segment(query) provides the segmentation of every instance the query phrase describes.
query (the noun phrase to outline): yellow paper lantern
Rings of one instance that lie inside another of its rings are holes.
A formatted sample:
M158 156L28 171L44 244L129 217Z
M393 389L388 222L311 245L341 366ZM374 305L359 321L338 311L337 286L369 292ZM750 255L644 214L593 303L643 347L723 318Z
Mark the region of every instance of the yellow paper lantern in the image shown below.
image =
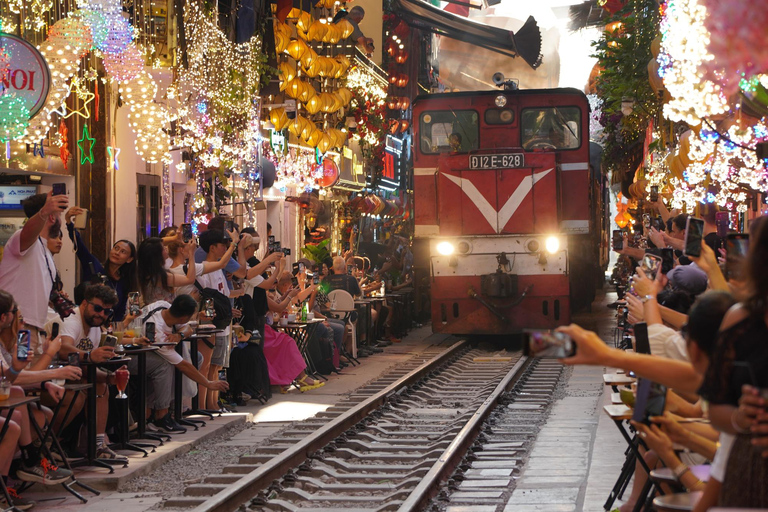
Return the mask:
M323 134L318 141L316 148L322 153L326 153L332 146L332 142L331 139L327 134Z
M317 77L320 73L321 65L321 58L319 57L313 61L308 68L304 69L304 73L308 76L313 78Z
M302 89L297 99L303 103L308 103L310 99L316 96L316 92L310 83L306 82L302 82Z
M320 103L321 109L323 112L330 113L334 111L333 108L335 103L334 98L332 94L327 92L323 92L318 95Z
M321 109L321 105L318 96L314 95L309 101L305 103L305 107L308 113L312 115L318 113Z
M313 22L312 16L308 12L302 11L296 23L297 28L305 32L309 31L309 28Z
M349 59L346 55L342 54L340 54L335 56L335 60L337 60L341 65L345 67L345 69L349 67L351 63Z
M279 54L286 50L290 41L290 38L283 35L283 34L275 32L275 43L276 53Z
M317 20L312 23L307 33L310 40L320 42L326 33L328 29L328 25Z
M334 105L333 112L335 112L339 110L344 106L343 100L336 92L332 93L332 94L334 101Z
M340 64L338 62L334 62L334 66L333 77L339 79L337 78L341 78L344 75L345 71L344 67Z
M285 93L290 97L294 99L298 98L302 91L302 83L303 83L300 79L296 78L291 80L285 84Z
M311 50L303 40L297 39L298 40L293 40L288 44L286 49L289 55L297 61L301 60L307 52Z
M323 134L323 132L315 127L311 132L308 137L305 141L309 146L313 147L317 147L319 141Z
M276 131L280 131L288 124L289 120L286 112L284 108L280 107L281 108L276 108L270 111L270 120L274 126Z
M340 30L342 39L345 39L351 35L354 31L354 27L350 21L346 19L342 19L334 25Z
M353 93L346 87L341 87L335 91L342 98L343 104L342 106L345 106L349 104L353 97Z
M296 77L297 72L295 62L293 64L289 61L281 62L278 66L278 71L280 79L284 82L288 82L292 80Z
M658 75L659 68L659 64L655 58L650 60L647 66L649 81L653 90L658 94L663 91L665 87L662 78Z
M307 47L307 51L302 55L301 59L301 63L304 68L309 68L311 65L318 57L317 53L311 47Z

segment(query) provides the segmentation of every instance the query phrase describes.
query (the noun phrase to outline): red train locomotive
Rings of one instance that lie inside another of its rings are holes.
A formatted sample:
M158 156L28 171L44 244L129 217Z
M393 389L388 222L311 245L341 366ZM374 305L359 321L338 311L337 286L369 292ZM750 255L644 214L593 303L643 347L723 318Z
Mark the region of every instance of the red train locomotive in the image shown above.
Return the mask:
M508 86L503 90L422 95L414 101L414 145L415 251L417 267L429 272L433 331L460 334L508 334L527 328L549 328L568 323L573 309L590 304L606 263L604 199L605 189L601 173L590 165L589 110L587 97L576 89L518 90Z

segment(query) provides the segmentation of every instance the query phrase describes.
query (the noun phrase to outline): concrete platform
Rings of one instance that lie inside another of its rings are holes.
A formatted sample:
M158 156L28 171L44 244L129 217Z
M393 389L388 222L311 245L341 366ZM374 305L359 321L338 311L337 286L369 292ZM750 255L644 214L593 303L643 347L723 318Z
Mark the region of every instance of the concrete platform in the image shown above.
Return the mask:
M360 359L361 365L346 367L340 375L333 374L323 387L304 393L294 389L283 395L274 387L272 399L264 406L253 400L246 407L239 407L236 413L222 415L196 431L190 428L186 434L174 436L173 440L146 457L134 452L120 452L129 457L129 467L116 469L113 475L102 469L85 468L75 471L78 479L102 491L100 496L82 493L89 501L83 504L58 486L47 487L36 485L22 495L38 502L34 510L71 511L86 512L111 510L117 508L122 512L138 512L154 508L163 498L155 493L120 492L128 482L138 477L148 475L170 460L192 451L195 447L212 440L221 445L257 446L264 440L295 422L307 419L334 406L355 390L386 373L391 369L433 345L449 345L446 335L432 335L429 325L412 331L402 342L385 348L384 352ZM225 436L225 430L247 422L256 424L259 428L248 428L232 436Z

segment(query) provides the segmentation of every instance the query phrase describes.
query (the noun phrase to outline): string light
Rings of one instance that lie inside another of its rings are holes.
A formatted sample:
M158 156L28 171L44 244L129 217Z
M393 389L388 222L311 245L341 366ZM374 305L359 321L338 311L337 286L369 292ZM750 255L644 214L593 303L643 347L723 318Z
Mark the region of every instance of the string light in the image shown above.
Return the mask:
M7 142L18 139L25 135L27 127L29 123L29 110L24 99L18 97L14 94L5 94L0 97L0 142Z
M132 43L127 46L123 52L117 53L105 53L103 60L104 67L110 76L120 82L130 81L138 77L144 68L145 60L143 55L136 44Z

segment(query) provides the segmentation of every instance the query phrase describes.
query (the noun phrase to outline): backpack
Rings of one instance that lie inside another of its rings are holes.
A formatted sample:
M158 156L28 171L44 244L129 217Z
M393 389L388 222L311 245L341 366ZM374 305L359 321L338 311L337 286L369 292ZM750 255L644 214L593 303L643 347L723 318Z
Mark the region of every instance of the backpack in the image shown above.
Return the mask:
M218 329L224 329L228 327L233 317L232 312L232 306L229 298L217 290L212 288L203 288L198 281L195 281L195 286L200 293L203 300L212 299L214 304L215 316L211 323Z

